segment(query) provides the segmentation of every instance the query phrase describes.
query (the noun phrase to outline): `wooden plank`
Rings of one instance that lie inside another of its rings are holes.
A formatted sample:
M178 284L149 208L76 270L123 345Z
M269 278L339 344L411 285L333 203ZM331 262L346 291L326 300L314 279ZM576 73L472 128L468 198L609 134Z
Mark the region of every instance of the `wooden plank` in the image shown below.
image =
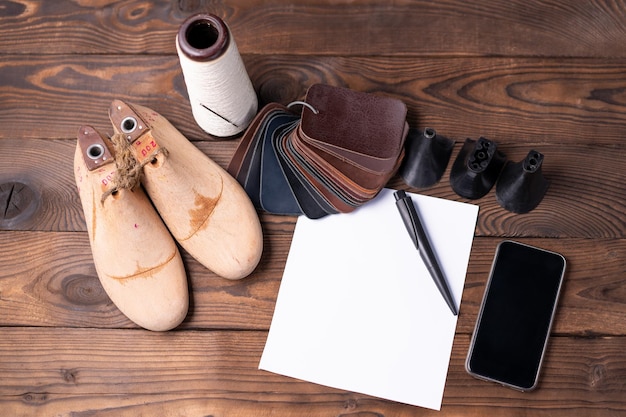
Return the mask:
M37 232L9 233L3 231L0 249L3 266L0 272L0 325L125 328L136 328L112 303L101 286L96 273L86 233L59 233ZM189 312L182 328L219 328L268 329L290 241L290 235L272 236L271 243L267 238L262 260L252 276L238 281L227 280L216 275L201 265L182 250L188 275L191 294Z
M497 141L597 144L620 147L626 126L623 87L626 83L626 60L590 60L475 58L340 58L313 56L277 56L245 55L244 61L261 103L278 102L285 104L304 97L308 87L315 83L323 83L373 93L390 95L405 102L408 108L407 120L412 127L433 127L443 134L460 141L481 136ZM107 134L113 132L107 115L110 102L116 98L144 105L162 114L191 140L212 139L195 124L187 96L187 90L176 56L30 56L11 55L0 61L0 138L74 138L79 125L90 124Z
M137 102L163 112L173 123L195 126L186 94L185 86L179 66L177 57L132 57L116 56L104 57L58 56L53 57L9 56L0 65L0 93L2 133L1 138L13 137L26 138L75 138L79 127L88 124L108 135L114 132L108 117L108 109L112 101L117 98ZM162 106L169 101L170 105Z
M582 336L606 335L624 335L626 328L614 321L616 317L626 317L626 294L624 290L626 281L626 240L586 239L522 239L511 239L561 253L566 257L568 264L552 332L559 335L574 334ZM493 238L489 239L475 238L471 254L462 301L461 315L457 327L457 332L472 334L497 245L502 239Z
M87 231L82 208L76 187L73 170L73 159L77 140L17 139L1 139L0 144L0 189L0 230ZM202 150L217 163L225 168L237 144L233 142L212 142L208 144L199 143ZM20 184L15 186L16 190L21 187L20 192L29 198L19 199L15 191L10 197L12 201L18 200L13 210L4 210L12 204L8 199L11 192L10 188L12 184Z
M124 317L110 301L101 287L94 269L86 233L3 232L4 238L0 244L0 259L4 259L0 277L0 324L10 326L38 326L116 328L137 328L134 324ZM626 335L626 294L623 290L626 283L626 240L554 239L515 239L531 244L560 252L570 261L554 327L555 334L587 336L600 335ZM268 233L265 240L265 250L260 265L251 276L241 281L230 281L218 277L188 256L183 257L187 268L192 303L188 316L180 329L242 329L265 330L269 329L279 287L291 240L291 234ZM467 334L472 333L496 246L500 238L475 238L471 255L457 331ZM29 261L25 262L22 254L27 254Z
M226 4L197 0L175 1L163 0L147 3L139 1L64 2L55 4L39 0L27 2L9 2L3 9L4 22L0 27L0 53L39 54L175 54L175 35L185 18L198 12L212 12L222 17L229 24L241 53L363 56L372 55L440 55L626 57L626 50L619 40L626 38L626 6L623 1L593 1L577 0L564 3L533 0L522 2L501 2L497 0L485 0L469 3L459 0L442 3L429 1L395 2L392 8L386 1L324 2L317 0L301 1L296 5L284 0L271 1L249 0L231 1Z
M456 337L441 412L436 412L287 378L257 369L266 336L266 332L202 332L182 331L162 333L127 330L96 331L89 329L0 328L0 407L9 416L79 415L125 416L148 415L222 416L253 415L291 416L296 415L322 416L350 414L392 416L450 415L497 416L537 415L542 416L570 416L574 408L589 416L615 416L626 411L622 396L626 367L623 358L624 338L577 339L558 337L551 340L539 388L532 393L521 393L490 383L476 381L464 371L463 364L469 341L469 336Z
M552 183L540 205L530 213L519 215L506 211L497 202L494 189L480 199L472 201L460 198L452 189L449 182L451 162L440 182L432 187L421 191L426 194L480 205L477 234L482 236L581 237L624 238L626 231L626 205L623 198L626 193L626 184L623 180L625 149L621 147L576 144L568 145L538 142L523 143L500 141L500 148L511 161L521 161L532 147L544 154L543 173ZM25 206L21 213L13 213L0 223L0 230L86 231L84 219L72 171L75 140L53 141L42 139L0 139L0 184L22 183L33 191L33 206ZM196 142L201 150L223 167L227 165L237 146L237 141L207 142ZM276 217L266 217L268 224L285 221L292 225L295 218L280 219ZM406 188L401 179L395 178L388 184L393 188ZM457 143L452 155L452 162L462 147L462 143Z
M17 140L0 140L0 190L4 190L0 200L2 209L0 213L0 230L20 229L25 230L76 230L76 224L82 230L86 230L82 211L73 174L73 155L77 141Z

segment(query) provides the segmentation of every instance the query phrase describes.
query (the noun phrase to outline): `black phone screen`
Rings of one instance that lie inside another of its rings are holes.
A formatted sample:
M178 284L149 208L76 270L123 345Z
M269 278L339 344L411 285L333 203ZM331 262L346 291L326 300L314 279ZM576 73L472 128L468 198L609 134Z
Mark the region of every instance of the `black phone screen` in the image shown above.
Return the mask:
M477 377L497 382L522 390L529 390L535 387L548 338L565 269L565 259L559 254L511 241L503 241L498 246L468 355L466 366L469 373Z

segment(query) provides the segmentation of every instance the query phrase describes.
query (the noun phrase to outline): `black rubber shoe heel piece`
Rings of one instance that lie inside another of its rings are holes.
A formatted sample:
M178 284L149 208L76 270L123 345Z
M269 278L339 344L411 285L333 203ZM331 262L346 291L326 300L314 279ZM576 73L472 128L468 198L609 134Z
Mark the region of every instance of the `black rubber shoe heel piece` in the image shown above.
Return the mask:
M471 199L477 199L487 194L496 182L501 171L506 161L505 155L501 152L497 150L497 144L490 140L482 137L477 141L467 138L453 165L450 176L450 182L453 189L459 196Z
M499 204L504 208L512 212L521 214L526 213L534 209L542 200L549 186L550 182L544 178L542 171L543 155L535 150L531 150L523 161L506 164L498 180L496 187L496 198Z
M406 153L403 163L400 169L400 175L406 184L415 188L424 188L432 186L440 180L448 164L454 145L454 141L445 137L438 135L434 129L426 127L422 133L415 129L411 129L408 134L405 145Z

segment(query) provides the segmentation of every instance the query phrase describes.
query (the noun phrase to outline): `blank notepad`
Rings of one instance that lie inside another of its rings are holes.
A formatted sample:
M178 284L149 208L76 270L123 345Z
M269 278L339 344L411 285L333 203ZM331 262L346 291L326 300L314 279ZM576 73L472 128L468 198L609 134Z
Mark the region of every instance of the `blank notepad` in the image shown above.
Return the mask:
M432 409L440 409L457 320L441 296L413 244L398 212L392 190L383 189L377 197L352 213L333 215L317 220L299 217L284 272L268 337L259 368L268 371L323 385ZM458 306L461 299L478 213L479 206L408 193L412 197Z

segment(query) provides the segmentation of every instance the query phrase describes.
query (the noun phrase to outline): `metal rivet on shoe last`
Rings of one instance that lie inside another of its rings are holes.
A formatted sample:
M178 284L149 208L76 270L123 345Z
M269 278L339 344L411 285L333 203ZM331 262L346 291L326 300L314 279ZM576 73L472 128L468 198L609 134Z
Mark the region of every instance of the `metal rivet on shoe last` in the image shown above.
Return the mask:
M120 126L121 130L125 133L130 133L134 131L136 129L137 125L137 120L133 117L129 116L125 118L121 122Z
M105 152L104 147L100 144L91 144L87 149L87 155L90 159L95 160L99 159L103 156Z

